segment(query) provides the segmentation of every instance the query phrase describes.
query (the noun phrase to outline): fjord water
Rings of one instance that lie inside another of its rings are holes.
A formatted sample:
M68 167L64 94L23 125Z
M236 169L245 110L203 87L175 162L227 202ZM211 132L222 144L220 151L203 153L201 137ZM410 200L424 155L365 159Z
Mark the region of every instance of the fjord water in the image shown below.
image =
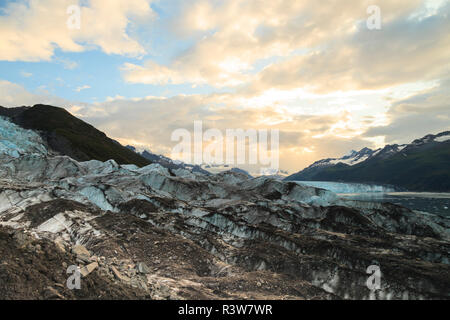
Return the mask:
M338 194L339 197L350 200L368 201L377 202L387 202L397 204L412 209L445 216L450 216L450 193L418 192L397 192L394 188L378 185L355 183L346 183L319 181L297 181L298 183L332 191Z

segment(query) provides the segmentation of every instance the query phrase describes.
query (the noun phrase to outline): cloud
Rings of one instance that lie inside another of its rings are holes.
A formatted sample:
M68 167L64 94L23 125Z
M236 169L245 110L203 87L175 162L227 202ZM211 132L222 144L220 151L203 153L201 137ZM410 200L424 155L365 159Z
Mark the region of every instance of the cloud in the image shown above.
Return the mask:
M78 63L69 59L65 59L57 58L54 60L62 65L63 65L64 69L71 70L73 70L78 67Z
M44 94L32 94L19 85L0 80L0 104L7 106L32 105L40 102L64 107L75 115L92 124L123 144L131 144L170 156L176 142L170 140L173 130L184 128L193 132L193 121L202 120L204 129L216 128L225 134L226 129L278 129L280 133L280 167L291 172L297 171L319 159L342 156L352 149L360 149L367 146L374 147L370 138L380 135L376 130L384 130L381 134L386 135L388 131L377 126L374 132L362 134L362 128L366 128L376 122L373 116L358 118L352 113L344 109L320 114L297 113L288 109L273 105L258 107L242 107L234 95L225 94L179 95L168 98L151 96L144 98L128 99L118 95L103 102L91 104L68 101ZM409 97L415 104L398 101L393 101L390 116L390 120L396 111L401 114L407 109L411 112L416 112L414 108L420 106L425 96L429 99L435 95L434 90L444 95L440 99L442 103L449 97L445 94L446 90L443 86L440 90L434 89L423 97ZM420 135L410 130L406 134L410 140ZM440 105L436 101L435 106Z
M80 91L91 88L91 86L87 85L82 85L84 86L80 86L75 89L74 90L74 91L78 92L82 92Z
M227 129L280 129L280 160L281 168L292 172L300 169L321 158L346 154L350 150L372 145L369 141L363 139L353 127L351 117L347 111L331 115L298 115L287 112L276 107L254 108L242 108L229 102L226 97L219 97L215 95L180 95L169 98L151 97L140 99L126 99L122 97L117 97L104 102L77 107L76 114L117 140L124 144L129 144L147 148L155 152L171 156L172 148L178 143L171 140L171 135L174 130L183 128L193 132L193 122L199 120L203 121L203 131L212 128L218 129L225 135ZM213 103L219 99L228 102L222 106L218 106Z
M70 106L70 103L66 100L49 94L41 93L39 94L30 92L20 85L4 80L0 80L0 105L4 107L31 106L40 103L53 105L60 106Z
M326 46L305 54L294 56L269 66L260 73L248 88L242 89L249 94L254 94L271 88L288 89L302 87L314 92L325 93L336 91L389 88L400 84L437 79L450 69L450 34L445 31L450 29L450 4L443 7L434 15L424 18L403 16L383 24L382 30L378 31L368 30L363 22L359 25L357 31L327 44Z
M346 39L350 39L358 32L357 25L364 23L368 16L366 10L370 1L347 2L339 1L329 1L325 3L318 1L304 1L274 0L261 5L260 1L236 0L222 2L200 1L186 3L180 11L181 15L174 18L173 28L178 36L193 40L194 44L167 64L159 64L149 59L143 65L129 64L123 66L125 80L134 83L156 84L183 83L207 84L218 87L240 86L259 79L257 75L261 68L273 65L277 67L280 61L302 58L303 54L319 49L323 50L331 45L325 57L328 62L316 63L317 67L332 63L337 49L342 50L341 59L346 59L352 54L343 48L350 43L342 43ZM402 0L400 1L378 1L383 13L383 21L389 23L398 19L407 19L408 15L422 7L420 0ZM308 68L306 63L287 63L284 69L278 69L281 77L274 79L275 84L285 73L289 81L300 76L300 81L295 81L292 85L303 86L309 77L314 77L314 68ZM351 60L344 63L350 64Z
M450 76L442 80L436 87L411 95L410 97L393 102L387 113L389 121L388 125L374 127L367 130L364 135L366 137L383 137L386 143L409 143L414 138L418 138L430 133L438 133L443 131L450 130L450 108L449 104L450 98Z
M0 60L15 61L34 61L51 60L56 49L68 52L79 52L97 47L107 54L116 54L136 56L144 54L145 50L138 41L132 38L129 33L132 18L152 17L153 13L148 0L92 0L88 2L79 0L23 0L16 2L10 2L3 8L0 17ZM69 6L80 4L80 29L69 29L66 23L73 13L66 13Z
M27 78L31 77L33 74L25 71L21 71L21 76Z
M141 83L162 86L188 83L190 86L176 86L177 94L171 97L124 98L134 91L109 92L105 102L90 104L64 101L45 93L30 93L20 86L6 81L0 83L1 102L11 106L46 102L65 107L119 141L146 147L154 151L168 155L175 143L169 140L174 129L183 128L192 130L194 120L202 120L205 128L280 129L281 167L293 172L321 158L336 157L366 146L371 147L386 142L406 142L425 134L445 129L449 122L449 85L447 80L450 67L449 3L417 0L377 1L382 17L382 30L371 31L366 28L367 8L374 1L305 1L275 0L262 4L258 0L188 1L173 0L166 11L172 20L170 28L158 19L153 20L162 33L156 41L165 49L175 42L176 52L152 52L151 58L144 56L142 62L131 60L121 66L122 78L129 83ZM35 1L9 3L0 19L0 59L34 61L52 59L55 49L66 51L80 51L98 48L107 53L139 56L146 53L134 32L146 17L155 15L146 0L91 1L82 8L82 29L69 31L65 26L69 1L43 0L46 11ZM207 83L209 93L193 95L191 88ZM58 61L73 67L77 63ZM79 86L78 93L89 86Z

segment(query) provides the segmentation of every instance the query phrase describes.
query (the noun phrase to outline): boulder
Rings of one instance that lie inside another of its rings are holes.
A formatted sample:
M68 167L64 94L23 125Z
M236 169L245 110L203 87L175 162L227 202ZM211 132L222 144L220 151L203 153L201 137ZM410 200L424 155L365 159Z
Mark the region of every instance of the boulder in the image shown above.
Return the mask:
M140 261L137 265L137 269L139 273L143 274L147 274L151 272L147 265L145 263L141 262Z
M72 253L76 255L78 259L79 259L85 262L90 262L90 258L91 254L90 253L84 246L80 245L76 245L72 247Z
M81 277L85 277L94 271L99 266L97 262L94 262L80 269L80 274L83 276Z
M43 295L44 299L49 300L59 299L61 300L65 299L55 288L48 286L43 293Z
M121 281L128 282L131 280L128 277L124 276L113 266L111 266L111 270L116 278Z

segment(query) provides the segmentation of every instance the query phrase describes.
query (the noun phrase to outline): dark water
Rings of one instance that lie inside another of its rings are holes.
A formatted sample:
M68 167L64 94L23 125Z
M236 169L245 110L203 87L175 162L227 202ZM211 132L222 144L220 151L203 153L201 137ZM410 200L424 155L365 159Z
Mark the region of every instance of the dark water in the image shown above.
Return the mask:
M437 193L415 192L389 192L385 193L381 192L372 192L368 193L341 193L337 195L347 199L380 202L388 202L400 205L415 210L423 211L444 216L450 216L450 193Z

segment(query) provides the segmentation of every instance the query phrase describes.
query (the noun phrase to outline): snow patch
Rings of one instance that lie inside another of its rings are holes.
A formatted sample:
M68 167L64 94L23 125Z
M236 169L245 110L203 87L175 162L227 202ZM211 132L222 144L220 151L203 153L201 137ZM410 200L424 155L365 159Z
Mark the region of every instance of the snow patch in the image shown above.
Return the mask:
M446 135L448 136L443 136L435 138L434 141L438 142L442 142L450 140L450 135Z

